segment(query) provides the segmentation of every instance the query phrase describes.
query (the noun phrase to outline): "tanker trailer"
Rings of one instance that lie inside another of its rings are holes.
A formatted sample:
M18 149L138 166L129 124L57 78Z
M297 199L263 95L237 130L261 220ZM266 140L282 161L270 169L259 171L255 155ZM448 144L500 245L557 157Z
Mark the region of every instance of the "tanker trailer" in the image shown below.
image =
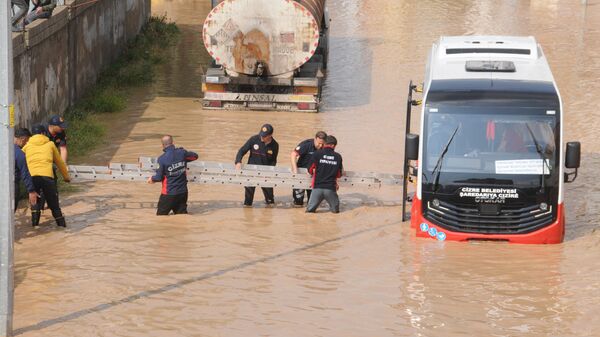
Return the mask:
M266 110L277 110L318 112L328 53L328 26L329 18L325 4L326 0L212 0L212 9L205 20L202 33L205 46L213 60L202 79L203 100L202 105L204 109Z

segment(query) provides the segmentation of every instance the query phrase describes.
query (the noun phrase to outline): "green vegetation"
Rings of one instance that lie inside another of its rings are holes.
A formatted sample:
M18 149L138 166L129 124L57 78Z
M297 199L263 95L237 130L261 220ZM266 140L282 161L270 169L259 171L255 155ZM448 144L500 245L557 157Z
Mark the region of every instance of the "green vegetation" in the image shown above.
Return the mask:
M65 118L69 123L69 156L75 158L84 156L101 143L106 132L106 127L96 115L103 113L111 113L123 111L127 105L127 93L129 88L142 86L151 83L154 77L156 65L165 62L168 49L179 39L179 30L175 23L168 22L165 16L159 17L153 16L133 41L129 42L121 56L101 73L94 88L77 103L65 111Z
M156 65L163 63L167 60L166 56L170 46L174 45L179 37L179 30L175 23L168 22L165 16L160 17L152 16L136 38L128 44L119 58L105 69L99 76L96 85L78 102L65 111L65 118L68 122L69 158L81 158L103 142L107 127L101 120L98 114L121 112L127 107L127 98L128 89L149 84L153 81ZM77 192L77 186L63 184L60 176L59 181L59 191L64 192Z
M129 42L121 56L101 73L95 86L79 101L65 111L64 116L69 123L68 136L68 149L70 158L83 157L101 143L106 132L106 125L102 123L100 113L113 113L123 111L127 105L127 93L129 88L143 86L152 82L155 72L155 66L165 62L169 47L175 44L179 37L179 30L175 23L168 22L165 16L158 17L152 16L135 39ZM59 173L59 191L63 193L79 191L79 187L75 185L65 184ZM27 198L27 193L21 185L17 192L23 200Z

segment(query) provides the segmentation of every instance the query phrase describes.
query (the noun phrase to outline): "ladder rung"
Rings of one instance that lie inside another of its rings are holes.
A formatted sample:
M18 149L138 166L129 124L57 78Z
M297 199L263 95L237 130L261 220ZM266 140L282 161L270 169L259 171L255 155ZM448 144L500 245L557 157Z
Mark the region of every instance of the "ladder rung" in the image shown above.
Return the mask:
M271 187L287 187L309 189L312 178L306 174L306 169L299 169L299 174L293 174L290 168L254 165L244 165L241 170L235 169L235 165L229 163L207 162L193 162L188 164L188 182L200 184L229 185ZM140 157L140 162L136 164L118 163L111 163L108 167L100 166L70 165L69 170L74 180L102 180L125 181L144 181L155 174L156 159L149 157ZM389 174L346 172L346 175L337 180L340 186L354 186L366 188L379 188L383 185L402 185L402 176Z

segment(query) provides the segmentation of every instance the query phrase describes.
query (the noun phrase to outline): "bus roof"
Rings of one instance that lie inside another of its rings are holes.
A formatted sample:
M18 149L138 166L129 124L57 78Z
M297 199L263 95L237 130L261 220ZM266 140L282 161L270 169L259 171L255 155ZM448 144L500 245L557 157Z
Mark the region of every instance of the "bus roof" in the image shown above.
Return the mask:
M509 36L448 36L442 37L433 46L430 57L429 72L427 76L427 81L461 79L515 80L524 81L555 82L541 47L532 36L527 37Z

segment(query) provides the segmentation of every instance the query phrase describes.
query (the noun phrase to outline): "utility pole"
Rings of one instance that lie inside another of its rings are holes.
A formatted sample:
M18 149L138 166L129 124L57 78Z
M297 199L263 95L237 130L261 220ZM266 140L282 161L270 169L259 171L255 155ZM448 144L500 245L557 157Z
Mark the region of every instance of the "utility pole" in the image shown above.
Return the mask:
M14 149L13 140L15 115L12 102L13 98L13 65L11 11L11 1L0 1L0 337L12 336L13 300L14 295L13 288L13 266L14 192Z

